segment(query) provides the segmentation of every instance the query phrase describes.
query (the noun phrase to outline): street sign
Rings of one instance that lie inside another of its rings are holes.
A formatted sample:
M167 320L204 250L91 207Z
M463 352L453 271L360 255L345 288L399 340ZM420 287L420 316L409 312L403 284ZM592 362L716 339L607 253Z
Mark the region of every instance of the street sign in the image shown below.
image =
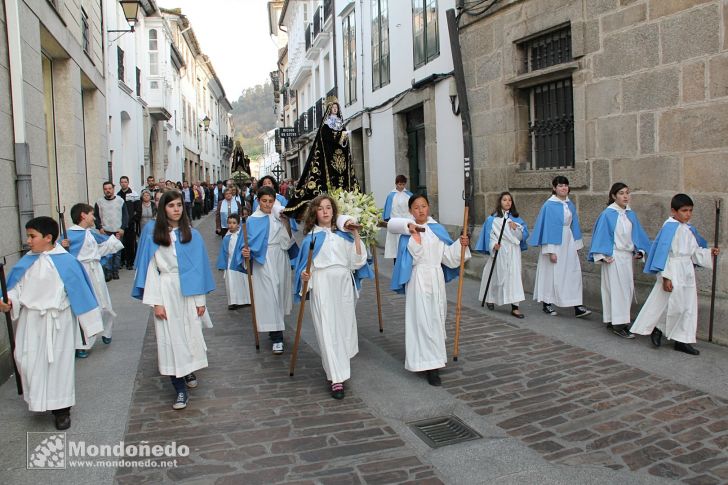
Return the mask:
M293 127L282 127L278 129L281 138L297 138L299 135L297 130Z

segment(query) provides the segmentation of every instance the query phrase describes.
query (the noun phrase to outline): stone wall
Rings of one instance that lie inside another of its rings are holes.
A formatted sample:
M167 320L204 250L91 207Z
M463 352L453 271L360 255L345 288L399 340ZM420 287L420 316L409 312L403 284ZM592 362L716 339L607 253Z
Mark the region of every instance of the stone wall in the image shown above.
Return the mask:
M669 214L669 200L676 192L685 191L696 201L694 223L712 243L714 230L714 205L716 200L728 201L728 179L724 172L728 167L728 0L502 0L480 19L463 16L460 37L473 127L476 194L475 214L478 225L493 208L498 192L511 189L523 217L532 225L542 202L550 195L550 179L560 173L569 178L588 246L592 224L605 205L610 184L619 181L627 183L633 191L632 205L652 238ZM528 142L528 100L520 67L524 61L515 42L566 22L571 26L573 63L571 70L574 109L575 167L564 170L532 170ZM715 337L724 344L728 339L728 264L719 264ZM711 274L708 270L698 270L701 309L699 336L706 337ZM599 308L599 269L583 260L586 303ZM524 284L532 290L536 251L530 249L525 255ZM638 275L638 297L642 302L654 279ZM471 265L470 270L478 275L482 260ZM728 220L725 208L721 223L724 228Z

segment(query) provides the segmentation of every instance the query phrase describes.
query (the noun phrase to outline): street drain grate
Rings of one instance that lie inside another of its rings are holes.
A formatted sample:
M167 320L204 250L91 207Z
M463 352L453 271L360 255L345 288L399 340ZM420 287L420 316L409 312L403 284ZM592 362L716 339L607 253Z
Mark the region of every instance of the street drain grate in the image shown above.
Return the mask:
M408 423L415 433L432 448L437 448L461 442L482 438L482 436L464 423L458 418L454 416L444 416Z

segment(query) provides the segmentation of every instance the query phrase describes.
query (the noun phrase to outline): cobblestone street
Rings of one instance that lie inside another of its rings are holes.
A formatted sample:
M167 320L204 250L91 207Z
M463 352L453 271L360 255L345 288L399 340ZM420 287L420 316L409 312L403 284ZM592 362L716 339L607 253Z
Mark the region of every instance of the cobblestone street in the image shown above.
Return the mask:
M528 448L562 470L586 468L598 484L599 471L620 471L604 479L646 483L653 477L681 480L690 484L714 484L728 481L728 400L556 339L471 308L463 308L460 360L443 371L443 389L433 389L400 367L404 356L403 298L383 290L385 333L378 333L375 292L371 283L366 285L357 309L361 344L360 355L353 360L353 377L343 402L331 400L315 346L307 311L304 336L294 379L287 372L293 331L286 332L287 353L281 358L270 354L266 335L261 335L261 353L254 352L249 308L228 312L224 291L217 291L208 301L216 327L206 332L211 367L198 373L200 387L194 390L187 411L171 411L172 392L168 380L157 375L153 324L147 330L125 441L177 441L191 446L192 453L171 470L118 470L118 483L189 480L201 483L468 483L466 471L459 475L437 461L440 451L417 445L405 423L394 423L382 402L390 399L408 406L405 388L387 388L385 381L364 375L368 366L388 367L422 396L412 396L412 411L434 394L436 400L455 401L454 409L479 416L522 448ZM217 241L210 234L208 220L201 227L213 257ZM480 440L449 447L477 453ZM374 362L365 356L368 348L378 348ZM448 325L453 326L454 303L449 305ZM480 477L483 483L500 480L498 476ZM663 350L664 358L674 358L676 353ZM575 483L562 473L561 483ZM382 276L382 289L388 288L388 279ZM288 327L295 321L296 306ZM379 386L373 395L370 386Z

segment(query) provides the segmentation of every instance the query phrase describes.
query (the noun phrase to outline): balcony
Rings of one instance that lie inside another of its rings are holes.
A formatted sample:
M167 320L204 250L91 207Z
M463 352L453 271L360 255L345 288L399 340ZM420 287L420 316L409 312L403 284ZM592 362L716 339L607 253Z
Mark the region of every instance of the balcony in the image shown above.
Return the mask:
M330 33L324 29L325 22L324 17L324 7L320 7L314 12L312 35L312 49L318 49L319 51L324 48L331 37Z
M313 27L314 25L313 23L309 23L305 31L305 42L306 48L305 55L306 59L311 61L315 61L318 57L321 51L321 41L317 42L315 36Z
M149 115L156 121L167 121L171 119L172 106L170 90L166 89L166 83L164 78L160 76L150 77L148 78L149 88L146 92L145 97L147 103Z
M322 30L329 33L332 31L333 21L333 12L334 0L324 0L323 5L323 23Z

